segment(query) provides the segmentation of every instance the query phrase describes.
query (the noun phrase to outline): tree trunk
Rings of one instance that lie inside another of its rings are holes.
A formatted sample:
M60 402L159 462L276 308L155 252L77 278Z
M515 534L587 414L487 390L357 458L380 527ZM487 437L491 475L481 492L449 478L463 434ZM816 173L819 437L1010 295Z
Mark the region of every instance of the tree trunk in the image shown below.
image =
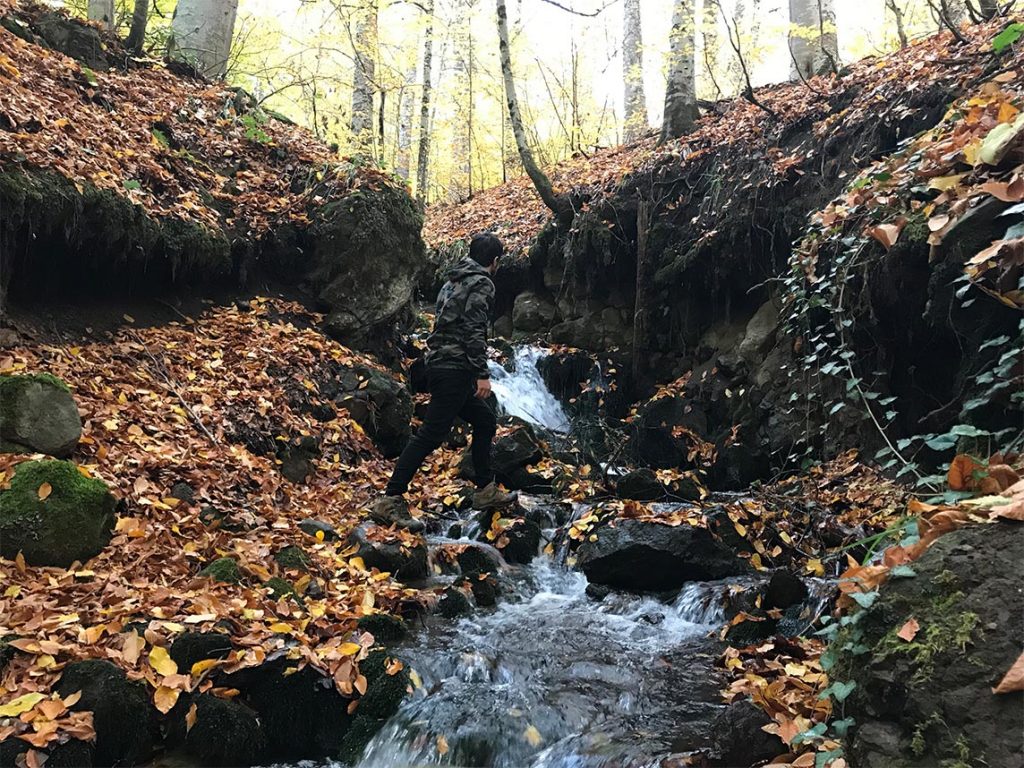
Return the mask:
M145 40L145 35L148 21L149 7L149 0L135 0L130 30L126 42L126 47L131 51L137 54L142 53Z
M426 23L424 38L420 116L418 149L416 195L421 202L426 202L429 164L430 138L430 123L432 76L434 8L433 0L427 0L427 4L425 9Z
M651 280L648 250L648 233L650 221L650 202L640 195L638 191L636 224L637 230L637 253L633 329L632 366L634 381L639 382L645 378L648 368L647 362L648 358L647 350L650 332L650 284Z
M808 79L816 75L838 70L838 51L833 0L789 0L790 28L788 43L792 55L791 77L795 79Z
M900 48L906 48L909 44L909 40L906 31L904 19L904 12L898 3L898 0L886 0L886 6L892 15L895 22Z
M515 138L521 162L545 205L559 217L566 215L568 208L568 200L555 194L550 181L535 161L528 143L516 91L511 61L506 4L505 0L496 0L496 8L499 39L499 51L509 117Z
M411 181L411 159L412 137L414 114L414 87L416 76L415 65L406 73L404 86L399 93L398 123L396 149L395 172L408 183Z
M106 30L113 30L116 22L115 13L115 5L114 0L88 0L87 11L88 20L99 21Z
M354 46L354 70L350 125L355 146L361 151L372 155L374 142L373 128L374 114L375 68L377 52L377 0L360 0L359 7L356 12L353 38Z
M694 58L694 44L695 20L693 0L675 0L670 38L669 66L661 141L665 141L679 137L691 131L699 114L696 101L696 92Z
M649 128L643 76L643 51L640 0L624 0L624 32L622 56L623 60L624 106L624 136L627 143L632 142L641 137Z
M171 24L171 35L168 42L168 55L171 59L185 63L195 68L198 72L211 79L222 79L227 71L238 4L238 0L179 0Z

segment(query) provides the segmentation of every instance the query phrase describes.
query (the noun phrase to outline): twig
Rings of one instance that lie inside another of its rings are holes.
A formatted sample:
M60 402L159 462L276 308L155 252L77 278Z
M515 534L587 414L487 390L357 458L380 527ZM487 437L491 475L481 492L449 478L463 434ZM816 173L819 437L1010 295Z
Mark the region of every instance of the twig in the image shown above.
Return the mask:
M154 356L140 336L135 331L130 331L130 335L140 344L152 362L156 372L164 380L164 385L179 401L198 427L212 443L219 444L218 440L206 427L190 405L183 397L174 385L170 378L165 372L166 367Z

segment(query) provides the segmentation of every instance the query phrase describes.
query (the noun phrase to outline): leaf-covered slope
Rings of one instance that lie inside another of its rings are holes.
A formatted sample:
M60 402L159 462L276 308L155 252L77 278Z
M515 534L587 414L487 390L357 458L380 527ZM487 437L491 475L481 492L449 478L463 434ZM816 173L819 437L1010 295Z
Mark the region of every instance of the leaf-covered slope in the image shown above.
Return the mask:
M714 242L716 226L741 204L736 198L754 196L760 190L821 173L826 161L841 151L842 142L868 124L898 132L901 122L914 114L914 97L924 91L954 91L973 82L989 65L992 38L1006 22L1002 20L969 29L970 45L960 45L948 32L936 35L884 57L869 57L845 68L841 76L817 77L807 83L788 83L758 89L755 96L763 108L741 98L721 103L702 117L693 133L658 147L653 139L563 162L550 171L556 189L575 192L579 214L608 203L618 193L632 192L639 177L685 177L692 173L695 184L710 155L718 161L714 169L728 193L712 201L691 224L702 248ZM480 230L493 230L506 241L511 255L522 258L550 217L525 176L481 193L464 203L429 207L424 233L429 245L439 249ZM848 173L872 158L852 147ZM806 137L799 151L783 150L796 135ZM761 159L756 172L751 173L750 160Z

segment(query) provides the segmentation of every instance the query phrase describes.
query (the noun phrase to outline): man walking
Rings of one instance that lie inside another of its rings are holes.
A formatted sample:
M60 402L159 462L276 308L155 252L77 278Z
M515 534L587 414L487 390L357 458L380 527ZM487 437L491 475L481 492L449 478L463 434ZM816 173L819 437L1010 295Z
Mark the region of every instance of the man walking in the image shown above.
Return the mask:
M403 495L425 459L447 439L456 417L465 419L472 427L472 457L477 489L473 497L473 508L483 510L503 506L514 502L517 495L502 491L497 485L490 467L491 446L496 430L496 418L487 400L491 392L487 362L488 330L495 290L492 278L503 252L502 242L491 233L473 235L468 257L464 257L447 272L447 280L437 298L434 328L427 340L426 366L431 399L423 424L400 455L384 495L371 505L370 516L376 522L387 525L396 524L414 531L422 530L423 523L411 518Z

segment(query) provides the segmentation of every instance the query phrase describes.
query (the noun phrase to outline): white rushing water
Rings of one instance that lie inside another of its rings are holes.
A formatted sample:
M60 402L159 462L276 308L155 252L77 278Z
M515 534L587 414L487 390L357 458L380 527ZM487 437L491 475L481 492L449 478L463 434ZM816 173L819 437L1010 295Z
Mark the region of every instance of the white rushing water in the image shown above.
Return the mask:
M520 418L530 423L558 433L567 433L571 426L568 417L558 400L547 390L536 364L547 352L543 348L526 346L515 349L514 357L514 370L509 372L493 361L489 362L492 388L502 411L506 414Z

